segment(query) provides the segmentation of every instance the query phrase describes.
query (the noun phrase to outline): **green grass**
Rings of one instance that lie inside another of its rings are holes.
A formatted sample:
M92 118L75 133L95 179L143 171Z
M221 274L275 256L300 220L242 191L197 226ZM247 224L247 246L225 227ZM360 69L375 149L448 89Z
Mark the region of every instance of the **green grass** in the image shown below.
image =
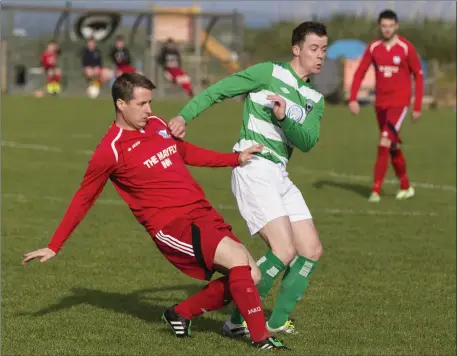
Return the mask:
M44 264L21 265L22 254L46 245L81 179L89 157L86 152L93 149L113 119L111 101L101 100L5 97L2 110L2 355L153 355L192 354L242 355L257 354L246 342L225 339L218 333L230 307L195 319L192 340L175 340L160 322L160 315L165 308L198 290L202 282L192 280L179 272L163 258L126 206L111 202L119 199L110 184L56 259ZM455 143L456 121L454 111L425 112L420 124L405 123L402 131L410 176L417 184L417 198L398 203L393 199L398 186L392 182L385 184L381 204L369 205L366 200L369 191L378 135L372 108L364 109L360 117L351 117L345 108L328 107L322 123L321 142L309 154L295 153L289 168L291 176L302 192L313 214L324 245L324 255L312 279L310 287L293 314L300 336L284 336L283 340L301 355L454 355L456 350L455 209L456 160ZM240 123L241 104L230 102L215 107L190 125L188 139L205 147L229 151L237 137ZM230 187L230 169L191 169L214 205L223 207L222 213L256 258L265 252L264 242L249 237L244 222L236 210ZM177 113L184 102L154 103L154 112L168 118ZM266 314L270 313L274 298L265 299Z

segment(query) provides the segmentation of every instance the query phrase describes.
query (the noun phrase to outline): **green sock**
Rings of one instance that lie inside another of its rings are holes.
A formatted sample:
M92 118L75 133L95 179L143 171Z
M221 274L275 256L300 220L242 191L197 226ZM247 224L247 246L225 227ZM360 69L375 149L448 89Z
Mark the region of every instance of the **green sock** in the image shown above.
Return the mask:
M309 284L309 278L316 267L317 262L299 255L298 255L287 268L282 280L279 294L277 298L276 303L271 316L268 322L269 328L278 328L284 325L289 319L289 315L294 309L298 301L300 300Z
M261 280L257 287L259 294L262 299L266 296L273 286L274 281L279 274L286 268L280 259L276 256L270 251L268 251L265 256L260 258L257 263L261 272ZM231 317L231 321L235 324L242 324L244 320L237 308L233 313Z

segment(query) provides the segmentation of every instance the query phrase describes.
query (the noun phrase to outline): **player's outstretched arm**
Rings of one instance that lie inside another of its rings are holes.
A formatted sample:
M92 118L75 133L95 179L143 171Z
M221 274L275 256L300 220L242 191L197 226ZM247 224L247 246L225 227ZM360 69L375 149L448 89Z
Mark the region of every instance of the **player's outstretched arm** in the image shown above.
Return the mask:
M233 74L211 86L189 101L181 111L177 117L171 119L169 125L171 132L174 137L183 138L185 134L185 125L195 118L214 104L222 101L227 98L231 98L243 94L262 88L270 82L273 69L273 62L265 62L257 64L237 73Z
M240 165L245 165L253 157L255 153L259 153L263 150L263 145L259 144L250 147L240 153L222 153L197 146L177 138L177 144L178 150L186 165L201 167L234 167Z
M47 247L24 254L23 265L36 258L40 258L40 262L45 262L55 256L60 250L67 239L83 219L102 191L112 171L113 164L111 160L96 151L93 156L89 164L80 187L74 195L64 216Z

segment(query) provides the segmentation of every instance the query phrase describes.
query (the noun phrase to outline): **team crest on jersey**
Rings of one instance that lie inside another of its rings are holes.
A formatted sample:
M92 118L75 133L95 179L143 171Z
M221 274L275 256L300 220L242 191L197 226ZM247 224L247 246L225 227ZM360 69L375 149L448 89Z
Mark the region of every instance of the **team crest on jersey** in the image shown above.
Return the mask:
M300 122L303 116L303 110L300 106L296 105L294 105L290 107L287 112L287 117L288 117L297 122Z
M172 137L168 134L167 130L163 129L162 130L158 130L157 133L163 137L164 139L168 139Z
M400 64L401 59L400 58L399 56L394 56L393 59L393 63L397 65Z
M305 111L307 115L311 110L312 110L314 105L312 101L311 100L307 100L305 107Z

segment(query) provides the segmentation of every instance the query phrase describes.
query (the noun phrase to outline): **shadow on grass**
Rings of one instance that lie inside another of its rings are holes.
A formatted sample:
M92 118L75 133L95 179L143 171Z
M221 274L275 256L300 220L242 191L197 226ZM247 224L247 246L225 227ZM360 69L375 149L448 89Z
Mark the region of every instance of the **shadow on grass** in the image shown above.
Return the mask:
M90 305L95 307L133 316L147 322L158 323L162 323L161 316L166 308L178 302L173 297L167 296L153 295L162 292L181 291L185 291L188 295L192 295L199 291L202 287L193 284L144 289L125 294L116 292L109 292L100 290L85 288L73 288L70 295L63 297L54 304L35 312L18 313L17 316L23 316L42 317L48 314L53 313L72 308L79 305ZM192 331L199 331L212 332L219 334L223 323L206 316L200 316L193 322ZM228 314L233 308L233 306L229 306L210 313L217 313Z
M355 183L337 182L329 180L319 180L313 183L313 188L321 189L327 187L331 187L352 192L366 199L370 196L371 192L371 186L360 184ZM382 190L380 194L383 194Z

